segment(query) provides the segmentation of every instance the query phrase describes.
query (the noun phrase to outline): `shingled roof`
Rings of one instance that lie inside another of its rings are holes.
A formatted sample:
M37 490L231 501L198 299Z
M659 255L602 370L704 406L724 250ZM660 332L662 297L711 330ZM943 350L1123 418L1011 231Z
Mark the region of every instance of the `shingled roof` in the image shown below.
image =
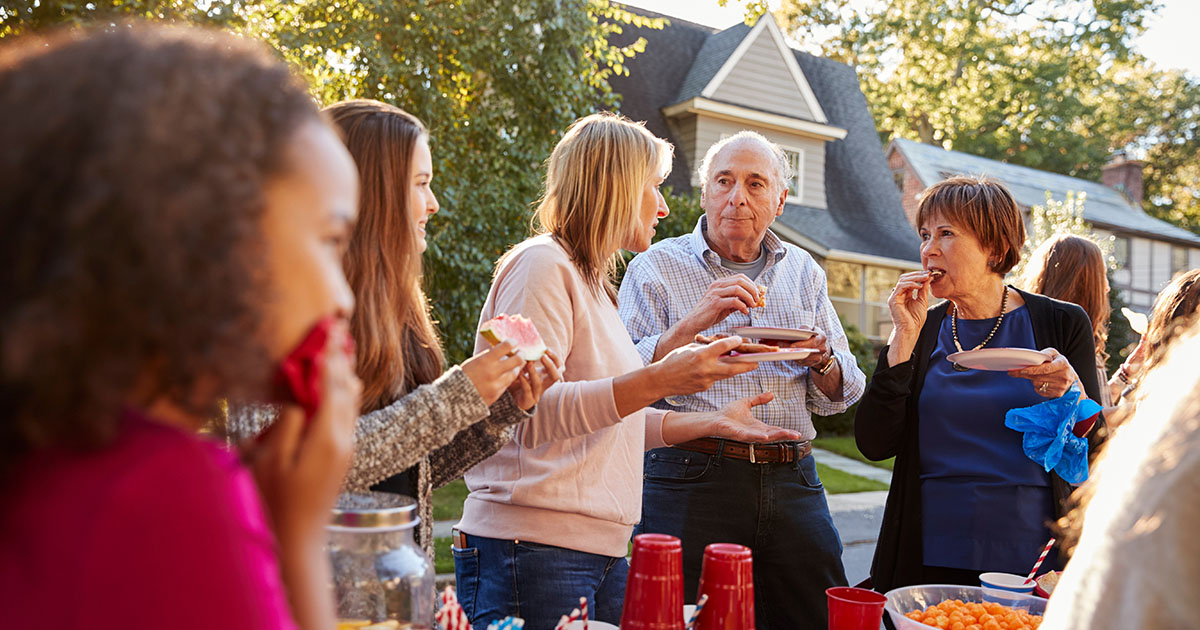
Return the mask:
M1067 192L1086 193L1084 219L1101 227L1136 233L1156 239L1166 239L1193 245L1200 245L1200 237L1186 230L1149 216L1139 207L1128 200L1122 193L1100 183L1018 165L1003 162L905 139L895 139L891 146L900 151L923 185L928 186L950 175L966 174L991 176L1003 182L1009 189L1018 203L1027 207L1045 203L1047 190L1056 199L1065 199Z
M855 71L846 65L798 51L792 52L828 119L828 124L848 131L844 139L827 142L824 175L828 210L788 203L779 221L824 248L907 261L919 261L919 240L904 216L900 197ZM752 28L741 24L720 31L638 8L628 7L631 11L652 17L666 17L670 23L662 30L626 27L624 33L613 36L613 43L623 45L643 36L647 41L646 51L628 61L630 75L609 80L614 90L622 96L621 112L636 120L645 120L650 131L677 144L662 112L664 108L698 96ZM676 152L674 168L667 184L679 191L690 190L690 170L696 166L687 163L683 152ZM754 109L753 103L731 103Z

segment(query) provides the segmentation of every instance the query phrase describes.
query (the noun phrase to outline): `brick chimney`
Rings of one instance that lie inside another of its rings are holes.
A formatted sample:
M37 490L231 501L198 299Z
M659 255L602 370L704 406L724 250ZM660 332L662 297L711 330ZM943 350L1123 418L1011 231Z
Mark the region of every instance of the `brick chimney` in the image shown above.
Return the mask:
M1143 192L1143 164L1140 160L1129 160L1123 150L1116 150L1109 161L1102 169L1102 184L1121 192L1135 205L1140 208L1142 204Z

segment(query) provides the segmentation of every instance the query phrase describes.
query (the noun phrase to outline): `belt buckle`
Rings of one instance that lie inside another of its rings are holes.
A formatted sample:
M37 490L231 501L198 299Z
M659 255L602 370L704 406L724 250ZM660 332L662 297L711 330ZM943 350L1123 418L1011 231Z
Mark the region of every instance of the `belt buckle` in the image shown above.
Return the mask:
M753 464L757 463L756 459L755 448L755 444L750 442L749 447L749 461Z

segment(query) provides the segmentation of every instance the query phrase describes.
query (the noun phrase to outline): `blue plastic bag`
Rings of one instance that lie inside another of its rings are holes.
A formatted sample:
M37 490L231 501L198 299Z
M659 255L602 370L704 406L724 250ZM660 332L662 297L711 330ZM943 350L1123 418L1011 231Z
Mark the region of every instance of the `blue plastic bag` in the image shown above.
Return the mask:
M1063 396L1030 407L1008 410L1005 419L1005 426L1023 433L1023 448L1026 455L1048 472L1053 470L1066 481L1073 484L1083 483L1088 477L1088 444L1086 439L1073 434L1072 430L1077 422L1090 418L1101 411L1101 406L1088 398L1081 401L1082 393L1077 382Z

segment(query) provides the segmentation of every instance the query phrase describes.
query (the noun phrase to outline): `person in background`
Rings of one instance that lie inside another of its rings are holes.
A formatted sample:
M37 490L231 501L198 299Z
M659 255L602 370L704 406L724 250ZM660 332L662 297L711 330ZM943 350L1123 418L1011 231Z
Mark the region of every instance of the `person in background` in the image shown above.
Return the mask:
M873 460L897 457L871 573L873 587L881 592L917 583L977 584L980 571L998 571L1023 574L1051 535L1046 524L1064 514L1072 485L1025 456L1022 434L1005 426L1005 413L1063 396L1077 381L1088 398L1099 398L1094 330L1082 307L1009 287L1003 277L1017 264L1026 234L1021 211L1004 185L984 177L953 177L931 186L922 195L917 214L923 270L902 274L888 301L894 329L855 415L855 438L861 453ZM1042 351L1047 357L1042 364L1007 372L968 369L947 359L952 353L983 348L1019 348ZM930 307L930 296L946 300ZM1096 431L1088 436L1095 448Z
M1194 313L1178 318L1177 339L1157 348L1153 365L1148 362L1138 388L1142 395L1127 425L1138 427L1136 431L1117 430L1094 467L1094 474L1080 490L1082 506L1071 512L1068 541L1076 540L1072 557L1051 596L1041 629L1046 630L1152 628L1196 628L1195 603L1200 596L1200 545L1194 531L1200 518L1200 366L1200 322Z
M1163 353L1170 340L1177 335L1184 324L1200 307L1200 268L1178 273L1167 286L1158 294L1149 318L1146 333L1115 375L1114 380L1122 386L1120 402L1134 401L1138 398L1136 394L1139 378L1162 359ZM1113 428L1119 427L1128 416L1121 413L1113 424Z
M1089 238L1075 235L1057 235L1043 242L1032 254L1025 271L1022 287L1027 291L1078 305L1084 309L1091 322L1095 347L1098 382L1102 384L1097 401L1105 408L1111 408L1123 387L1115 375L1110 381L1105 364L1109 357L1105 349L1107 340L1111 309L1108 297L1110 289L1103 254L1097 244Z
M421 287L421 257L426 249L426 226L440 206L432 188L433 172L428 130L419 119L395 106L371 100L348 100L323 109L340 131L361 175L359 217L344 258L347 277L357 302L350 327L357 344L357 372L364 385L362 415L356 426L355 458L343 488L349 491L381 490L416 498L420 519L417 540L433 558L432 490L460 477L465 471L503 446L511 438L511 426L525 419L545 388L560 377L552 352L542 358L539 369L512 353L512 344L503 343L446 370L440 339L429 314L429 303ZM238 435L255 434L270 422L274 410L259 407L234 416Z
M730 333L736 325L812 329L815 334L805 341L764 343L813 350L795 360L761 363L756 370L715 384L711 389L656 403L661 410L708 411L755 392L774 391L776 400L754 410L765 423L797 431L801 440L761 446L704 437L651 451L646 458L642 531L675 535L682 539L685 598L692 602L697 595L704 550L709 543L726 542L748 546L753 550L757 629L825 627L827 620L826 588L846 584L840 543L810 449L816 432L810 415L843 412L861 396L865 382L828 295L825 274L808 252L782 241L769 228L783 211L791 168L782 150L755 132L741 132L711 146L700 167L703 215L691 234L662 241L631 261L620 290L620 313L644 363L652 363L701 334ZM759 303L758 283L769 289L763 304Z
M773 398L766 392L729 403L709 413L667 413L646 407L663 397L705 390L718 380L754 369L753 364L728 362L720 358L741 343L737 337L707 346L685 347L644 368L617 312L614 274L619 250L642 251L649 247L657 221L669 212L659 190L671 163L672 146L626 118L604 113L579 119L565 132L548 161L544 195L536 211L541 233L517 245L501 258L480 321L505 313L521 313L533 321L548 347L563 359L563 379L546 390L533 417L519 424L510 443L464 475L470 492L455 537L455 569L460 602L476 627L509 615L520 615L531 629L551 628L585 596L594 619L617 625L622 614L630 536L641 515L642 455L646 448L712 435L754 442L793 438L795 433L755 421L750 409ZM484 351L487 344L479 339L475 350Z
M124 24L3 43L0 56L0 275L0 398L4 411L0 426L0 604L6 628L85 628L286 629L329 630L335 623L325 525L350 458L361 387L346 349L353 300L341 263L356 218L358 186L354 164L335 132L319 114L305 86L264 47L246 38L212 32ZM321 322L334 322L320 361L319 404L309 418L297 405L285 405L276 425L244 456L254 474L222 444L198 432L217 415L221 399L244 403L269 400L276 367Z

